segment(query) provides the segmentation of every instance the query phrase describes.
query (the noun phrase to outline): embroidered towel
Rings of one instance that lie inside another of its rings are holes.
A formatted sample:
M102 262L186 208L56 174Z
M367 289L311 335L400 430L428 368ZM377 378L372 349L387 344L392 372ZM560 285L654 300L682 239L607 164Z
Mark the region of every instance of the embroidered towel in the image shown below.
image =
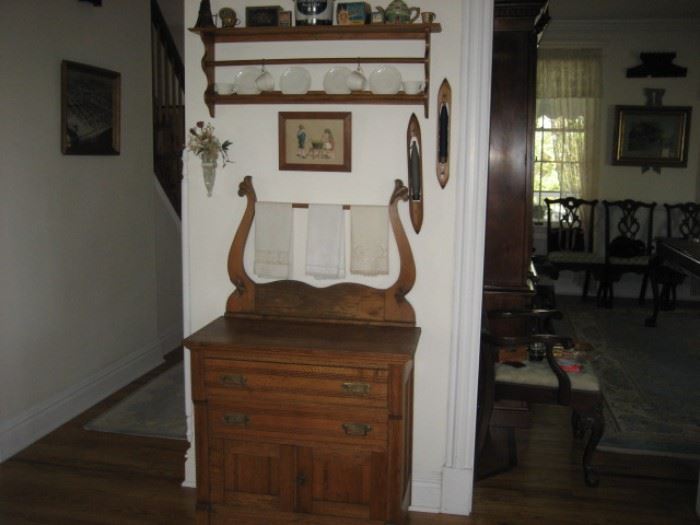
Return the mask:
M383 275L388 274L389 265L388 256L388 245L389 231L388 206L357 206L353 205L351 209L351 253L350 272L355 274L370 275Z
M292 224L293 220L291 203L256 202L255 211L255 252L254 271L257 276L268 278L285 279L290 277L291 261Z
M309 204L307 235L306 268L306 274L320 279L345 278L345 237L344 214L342 205Z

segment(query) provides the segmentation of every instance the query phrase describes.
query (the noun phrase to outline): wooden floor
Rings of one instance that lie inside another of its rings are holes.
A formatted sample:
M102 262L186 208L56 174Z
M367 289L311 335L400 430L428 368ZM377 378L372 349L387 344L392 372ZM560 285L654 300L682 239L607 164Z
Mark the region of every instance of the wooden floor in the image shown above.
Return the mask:
M112 524L116 525L147 524L179 525L194 523L194 490L181 488L186 442L85 431L83 425L178 359L176 354L162 367L140 379L0 465L0 525L40 524ZM411 513L411 525L526 524L626 524L646 525L699 523L694 513L698 466L629 456L600 455L597 462L603 464L600 487L593 489L584 486L579 465L580 449L572 448L567 411L558 407L543 407L533 409L533 428L518 435L520 465L511 471L479 482L475 488L474 511L471 517Z

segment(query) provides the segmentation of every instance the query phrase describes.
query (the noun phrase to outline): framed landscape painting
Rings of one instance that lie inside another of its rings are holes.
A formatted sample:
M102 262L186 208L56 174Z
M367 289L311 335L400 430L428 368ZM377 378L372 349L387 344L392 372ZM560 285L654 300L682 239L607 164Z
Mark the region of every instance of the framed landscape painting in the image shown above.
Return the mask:
M279 170L317 171L351 171L352 132L351 125L351 112L279 112Z
M120 153L120 93L121 75L116 72L70 61L63 61L61 69L61 149L64 154L73 155L116 155Z
M683 167L687 166L691 108L686 107L615 106L615 133L612 164L617 165Z

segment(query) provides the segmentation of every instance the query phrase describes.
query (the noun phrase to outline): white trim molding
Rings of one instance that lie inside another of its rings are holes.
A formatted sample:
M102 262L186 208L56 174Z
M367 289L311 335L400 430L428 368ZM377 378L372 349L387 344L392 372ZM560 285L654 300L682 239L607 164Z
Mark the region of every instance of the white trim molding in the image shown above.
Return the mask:
M154 368L163 362L160 339L147 347L127 355L118 361L86 378L77 385L72 386L27 410L21 414L0 424L0 462L4 461L113 393Z
M183 176L181 182L182 251L183 291L183 331L185 335L191 335L191 322L190 307L191 303L190 280L190 256L189 203L189 188L188 153L185 151L183 161ZM182 487L196 488L196 467L194 421L194 408L191 395L191 384L190 351L183 347L185 395L185 409L187 429L187 436L190 446L185 454L185 472Z
M474 449L481 313L489 143L490 105L494 6L492 0L464 0L462 18L463 29L461 79L463 108L460 123L462 143L458 156L457 199L455 254L455 288L451 344L448 411L448 424L445 465L443 469L440 510L444 513L466 515L471 514L474 470Z
M436 513L440 512L442 487L442 472L414 472L412 481L411 494L412 495L410 509L411 511L431 513Z

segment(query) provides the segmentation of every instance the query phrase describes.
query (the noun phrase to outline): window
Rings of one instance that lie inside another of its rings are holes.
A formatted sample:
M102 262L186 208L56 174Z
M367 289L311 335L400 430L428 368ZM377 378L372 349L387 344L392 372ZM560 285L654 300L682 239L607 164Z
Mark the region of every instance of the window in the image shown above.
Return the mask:
M534 143L535 148L533 186L533 220L538 221L545 220L546 209L544 199L573 196L589 199L597 198L598 150L599 103L601 94L600 65L600 50L554 49L541 49L538 56L536 121Z
M584 116L579 116L572 118L559 117L551 118L545 115L539 115L536 122L533 202L535 210L539 212L534 214L534 221L541 221L545 219L546 208L544 198L557 199L564 196L579 196L581 192L580 184L581 162L580 156L585 146L585 133ZM556 216L558 210L552 210Z

